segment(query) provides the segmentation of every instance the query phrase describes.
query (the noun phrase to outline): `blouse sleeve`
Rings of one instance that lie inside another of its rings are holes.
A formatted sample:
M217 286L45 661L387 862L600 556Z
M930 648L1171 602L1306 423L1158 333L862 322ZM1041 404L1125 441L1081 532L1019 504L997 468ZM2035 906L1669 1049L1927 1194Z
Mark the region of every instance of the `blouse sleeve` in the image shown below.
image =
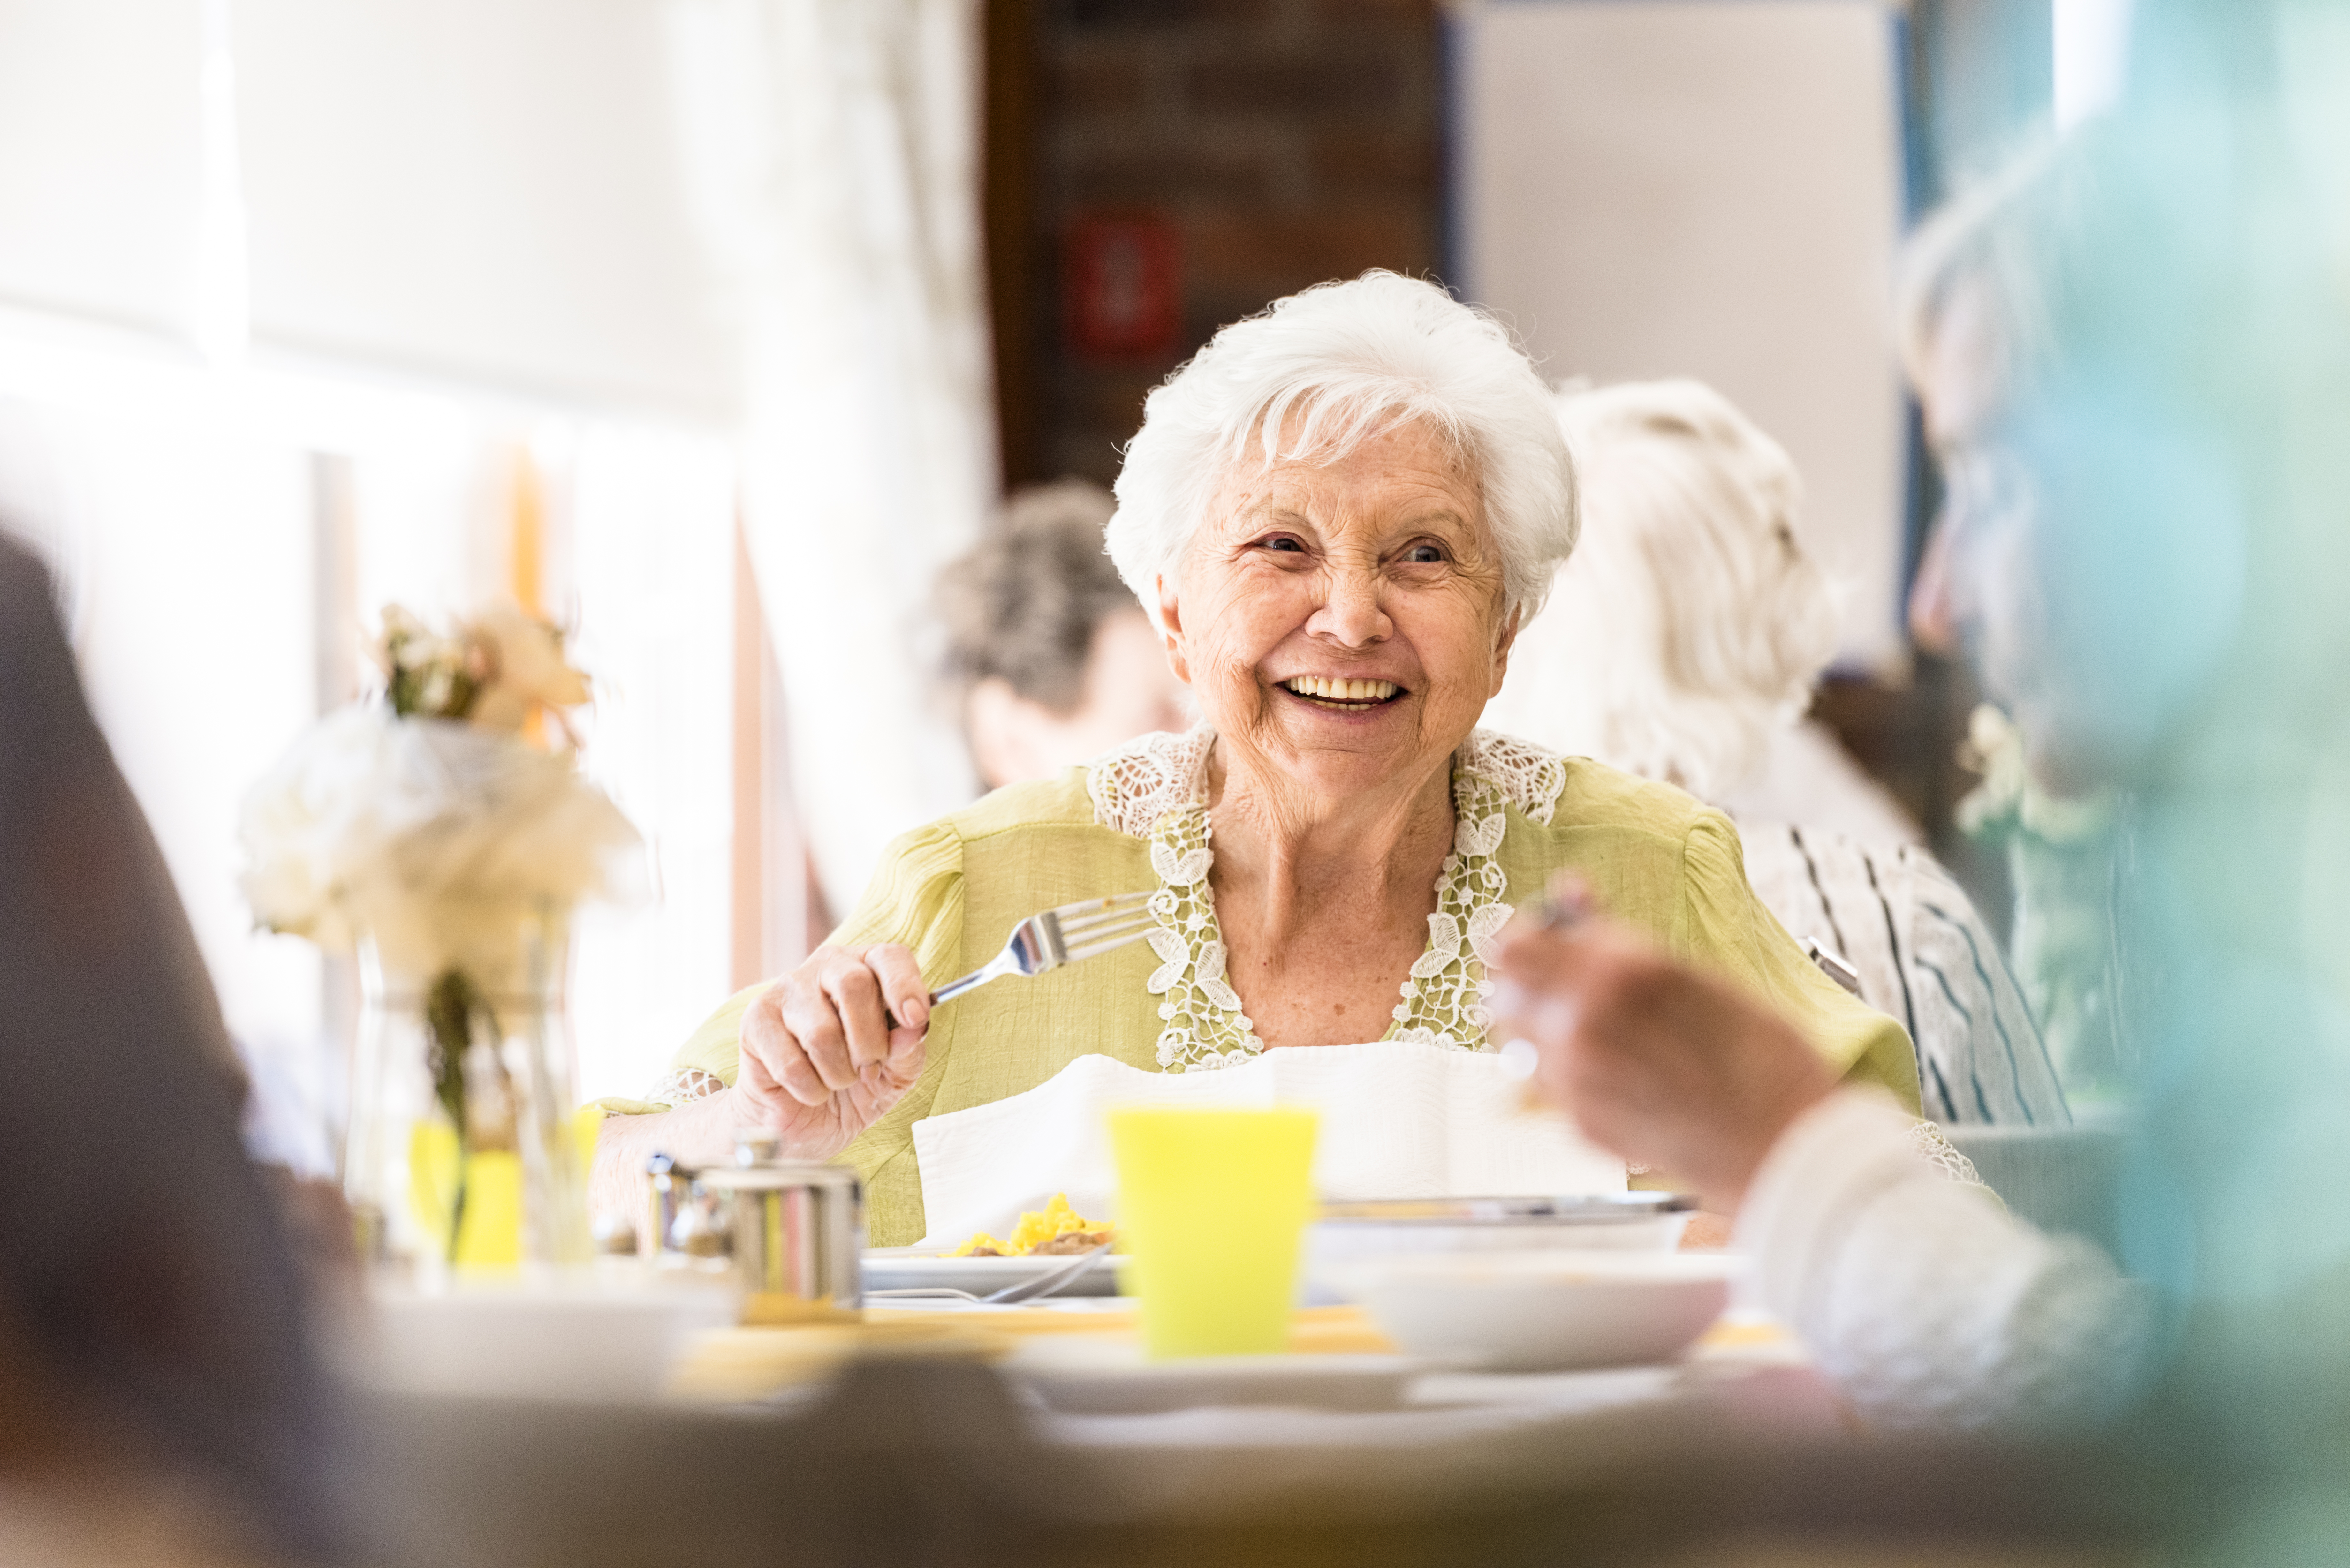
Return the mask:
M882 864L857 907L824 945L858 946L893 941L912 949L926 980L934 987L949 977L961 949L964 846L951 823L940 822L901 836L886 849ZM629 1115L663 1111L734 1083L739 1070L739 1038L742 1020L751 1002L773 981L764 980L728 997L681 1044L646 1098L598 1101L607 1114Z
M1919 1105L1916 1055L1900 1024L1854 998L1818 969L1754 896L1746 877L1736 831L1720 812L1701 812L1683 839L1682 900L1675 917L1672 941L1675 955L1703 969L1732 978L1765 1000L1807 1035L1848 1084L1878 1085L1914 1116Z
M1754 1285L1762 1303L1792 1328L1863 1419L1877 1427L1943 1429L2089 1426L2111 1416L2137 1387L2155 1324L2151 1293L2119 1275L2100 1250L2079 1237L2043 1235L1916 1158L1909 1118L1863 1095L1834 1095L1796 1119L1765 1158L1736 1220L1736 1243L1756 1262Z

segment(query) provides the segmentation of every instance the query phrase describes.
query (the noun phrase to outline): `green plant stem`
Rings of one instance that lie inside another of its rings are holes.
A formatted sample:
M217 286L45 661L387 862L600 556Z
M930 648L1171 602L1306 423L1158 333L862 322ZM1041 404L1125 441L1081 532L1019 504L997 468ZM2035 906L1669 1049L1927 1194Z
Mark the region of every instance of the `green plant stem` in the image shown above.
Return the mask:
M447 1244L448 1261L455 1264L467 1193L470 1148L464 1063L477 1020L485 1019L490 1012L479 990L462 970L451 965L432 981L425 997L425 1014L430 1038L428 1060L436 1098L450 1118L456 1137L456 1170Z

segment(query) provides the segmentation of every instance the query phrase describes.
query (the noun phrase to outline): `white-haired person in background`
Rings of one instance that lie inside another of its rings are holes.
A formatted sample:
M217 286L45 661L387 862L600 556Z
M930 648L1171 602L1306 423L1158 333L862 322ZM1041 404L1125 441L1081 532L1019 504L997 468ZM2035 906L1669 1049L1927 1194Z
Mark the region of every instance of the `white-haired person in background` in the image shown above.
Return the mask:
M1786 929L1845 961L1864 1001L1904 1022L1917 1047L1925 1114L1944 1124L2070 1125L2071 1116L2042 1038L1994 939L1957 882L1915 839L1915 827L1824 728L1802 717L1835 646L1835 602L1828 577L1803 547L1798 521L1800 478L1788 454L1717 391L1695 380L1673 379L1562 391L1555 407L1583 483L1584 540L1558 573L1548 607L1522 631L1510 676L1488 717L1513 732L1686 789L1738 822L1749 881Z
M1015 785L897 841L857 911L802 967L731 1000L685 1044L658 1096L606 1122L598 1154L598 1208L630 1214L644 1156L659 1148L691 1163L723 1157L738 1129L775 1133L792 1157L844 1159L866 1179L873 1242L911 1243L926 1231L913 1124L1034 1089L1089 1053L1152 1071L1211 1070L1273 1049L1399 1039L1446 1050L1492 1050L1485 969L1512 907L1573 866L1616 916L1783 1019L1837 1078L1877 1085L1915 1111L1915 1057L1898 1023L1838 990L1752 896L1728 819L1674 791L1478 729L1524 618L1537 609L1576 532L1574 468L1539 376L1503 327L1430 284L1377 272L1295 295L1220 334L1149 397L1118 481L1107 546L1206 721L1184 733L1154 733L1042 783ZM1149 940L931 1010L930 990L989 961L1019 919L1075 898L1150 891Z
M1531 735L1685 789L1742 822L1802 822L1868 844L1923 843L1917 822L1850 757L1826 726L1804 717L1820 674L1836 651L1836 600L1829 577L1803 546L1797 525L1802 481L1787 453L1713 388L1679 379L1591 388L1572 382L1557 394L1557 414L1581 474L1586 531L1574 561L1555 580L1550 611L1529 624L1494 716Z
M976 769L988 788L1053 777L1142 733L1189 727L1184 691L1168 666L1158 633L1105 551L1105 530L1117 504L1107 489L1084 479L1066 478L1014 492L992 534L941 575L935 597L949 635L948 670Z

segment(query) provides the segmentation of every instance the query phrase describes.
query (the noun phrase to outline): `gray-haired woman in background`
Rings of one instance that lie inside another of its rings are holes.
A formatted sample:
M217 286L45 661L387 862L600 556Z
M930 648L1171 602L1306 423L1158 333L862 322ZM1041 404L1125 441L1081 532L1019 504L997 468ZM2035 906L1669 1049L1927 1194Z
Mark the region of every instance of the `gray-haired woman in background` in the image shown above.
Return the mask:
M1738 821L1749 879L1763 903L1799 940L1809 939L1848 961L1864 1000L1906 1024L1917 1047L1924 1110L1942 1124L2069 1125L2072 1118L2046 1049L1997 944L1960 887L1916 840L1916 826L1804 710L1835 647L1835 603L1829 580L1803 547L1796 517L1801 481L1788 454L1711 387L1683 379L1562 392L1556 409L1583 479L1584 544L1557 574L1550 606L1522 632L1510 676L1488 717L1512 732L1687 789Z
M941 575L936 595L950 637L949 662L975 766L989 788L1051 777L1143 733L1186 729L1191 721L1183 689L1169 669L1156 630L1105 551L1104 530L1117 504L1107 489L1083 479L1066 478L1014 493L995 532Z

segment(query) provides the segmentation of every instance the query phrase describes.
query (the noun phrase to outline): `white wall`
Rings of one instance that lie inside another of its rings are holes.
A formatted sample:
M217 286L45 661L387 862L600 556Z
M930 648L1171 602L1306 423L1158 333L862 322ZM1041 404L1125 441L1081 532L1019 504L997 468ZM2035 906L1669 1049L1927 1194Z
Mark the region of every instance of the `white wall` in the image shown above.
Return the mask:
M729 326L688 218L670 86L664 0L230 0L236 107L234 150L205 138L200 88L202 0L0 0L0 303L102 318L170 335L192 331L206 157L234 153L240 171L255 348L407 369L549 398L723 422L739 402Z
M0 0L0 299L78 312L164 331L182 326L191 306L201 182L198 83L198 9L194 0Z
M430 369L518 389L723 420L736 405L734 360L709 275L688 223L669 89L660 0L235 0L235 47L255 329L257 341Z
M1889 12L1868 0L1513 0L1464 6L1458 16L1461 286L1513 322L1552 379L1580 375L1602 381L1688 374L1713 383L1788 448L1806 479L1805 541L1850 589L1841 645L1846 660L1870 666L1900 658L1898 607L1906 476L1904 410L1889 331L1890 274L1903 204L1895 25Z

